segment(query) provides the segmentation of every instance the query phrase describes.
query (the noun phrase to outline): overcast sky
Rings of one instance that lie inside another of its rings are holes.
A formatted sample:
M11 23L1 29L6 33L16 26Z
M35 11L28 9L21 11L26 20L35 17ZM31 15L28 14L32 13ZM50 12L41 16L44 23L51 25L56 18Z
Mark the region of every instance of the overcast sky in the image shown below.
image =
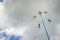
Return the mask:
M2 27L4 25L10 28L10 27L17 31L18 33L17 34L19 34L23 36L23 39L22 40L47 40L46 32L45 34L44 28L40 16L38 15L38 11L42 11L43 12L42 16L43 16L43 19L44 19L46 26L47 29L48 31L48 33L51 40L54 40L54 39L52 39L54 36L55 40L60 40L59 38L60 36L58 36L60 34L60 5L59 4L60 4L60 0L7 0L7 1L5 1L5 4L3 4L3 6L5 11L4 11L5 13L2 14L0 13L1 15L4 15L5 18L4 20L2 19L1 21L3 20L4 22L2 23L2 26L1 23L0 24ZM40 23L41 24L40 29L38 28L38 23ZM44 11L47 11L48 12L47 14L44 14ZM33 16L38 16L35 19L33 19ZM48 20L49 19L53 22L49 23ZM12 30L12 29L9 29ZM12 31L9 32L9 33ZM16 34L15 32L14 32ZM1 16L2 17L2 16Z

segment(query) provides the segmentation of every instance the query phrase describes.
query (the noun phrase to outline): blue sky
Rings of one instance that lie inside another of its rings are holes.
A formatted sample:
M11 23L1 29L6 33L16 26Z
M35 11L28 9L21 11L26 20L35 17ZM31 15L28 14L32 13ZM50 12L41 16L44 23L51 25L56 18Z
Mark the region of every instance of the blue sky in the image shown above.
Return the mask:
M0 0L0 2L3 2L3 0Z

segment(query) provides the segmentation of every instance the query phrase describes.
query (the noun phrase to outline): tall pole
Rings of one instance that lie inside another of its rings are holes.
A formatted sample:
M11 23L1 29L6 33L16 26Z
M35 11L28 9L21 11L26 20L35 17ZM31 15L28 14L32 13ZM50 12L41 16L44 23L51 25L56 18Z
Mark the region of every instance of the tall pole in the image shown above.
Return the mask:
M40 16L42 21L43 26L47 36L48 40L50 40L50 38L47 31L46 26L44 22L43 18L41 14L43 13L39 11Z

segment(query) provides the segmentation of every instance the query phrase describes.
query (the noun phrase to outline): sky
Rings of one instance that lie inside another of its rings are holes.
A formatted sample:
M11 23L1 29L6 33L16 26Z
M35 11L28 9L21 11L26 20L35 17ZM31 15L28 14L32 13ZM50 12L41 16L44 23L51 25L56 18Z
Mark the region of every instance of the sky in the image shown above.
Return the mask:
M60 0L18 0L18 1L17 0L7 0L4 2L4 4L1 4L4 7L1 9L3 11L4 10L5 11L0 13L1 16L0 25L4 27L5 26L8 27L9 29L7 29L7 31L6 31L8 34L11 34L12 33L12 34L22 35L23 36L23 39L22 40L48 40L40 17L40 15L38 15L38 13L39 11L42 11L43 13L42 13L42 17L43 17L46 26L46 29L47 29L48 33L51 40L60 40L59 36L60 37L60 18L59 17L60 17L60 5L59 4L60 4ZM41 25L40 28L38 28L38 23L40 23ZM52 21L51 23L48 22L48 19L50 19ZM44 11L47 11L48 13L46 14L44 13ZM34 19L33 16L38 16ZM0 8L2 7L0 6ZM2 17L4 18L2 19ZM11 30L10 32L9 30ZM1 14L1 13L3 13ZM5 19L3 20L3 19ZM2 9L3 9L3 10ZM11 29L10 29L11 28ZM8 31L8 32L7 31ZM15 32L16 31L16 32Z
M3 2L3 0L0 0L0 2Z

